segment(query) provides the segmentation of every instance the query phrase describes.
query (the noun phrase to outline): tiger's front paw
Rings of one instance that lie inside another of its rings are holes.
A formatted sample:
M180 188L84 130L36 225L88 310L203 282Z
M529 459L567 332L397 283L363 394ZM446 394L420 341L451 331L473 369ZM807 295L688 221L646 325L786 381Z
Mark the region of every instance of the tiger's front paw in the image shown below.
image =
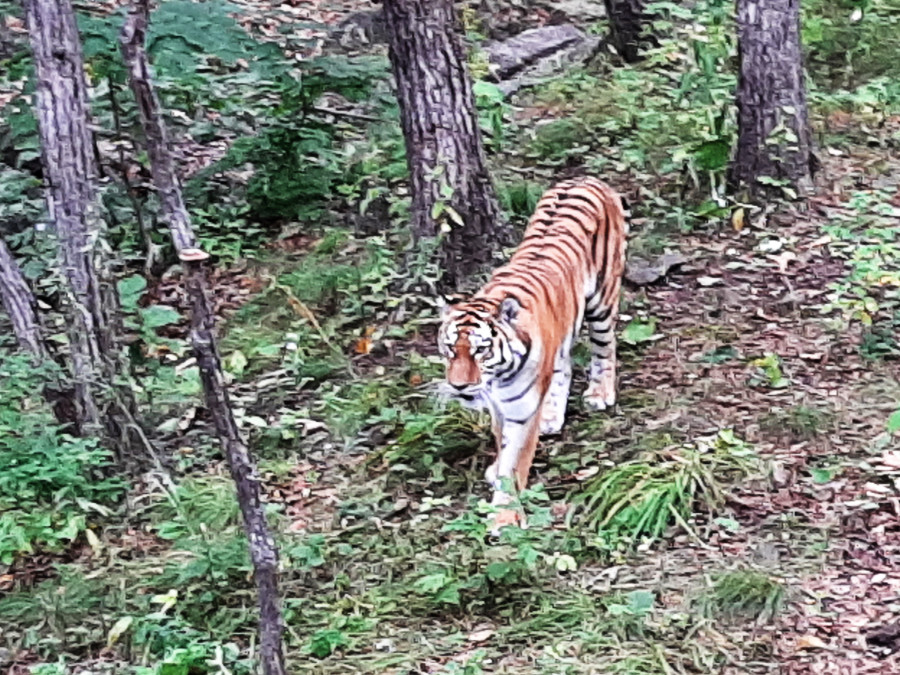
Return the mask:
M488 523L488 528L489 536L493 539L499 538L503 528L517 526L525 528L525 519L516 509L501 509L490 516Z
M505 527L516 526L525 527L525 520L523 514L515 506L516 499L512 494L499 490L495 490L490 504L497 508L488 518L488 535L493 539L499 538L501 530Z
M613 407L616 402L616 393L614 385L610 386L590 386L583 396L584 403L587 409L593 411L602 411Z
M542 417L539 430L541 435L556 435L560 434L565 422L565 418L561 415L548 417Z

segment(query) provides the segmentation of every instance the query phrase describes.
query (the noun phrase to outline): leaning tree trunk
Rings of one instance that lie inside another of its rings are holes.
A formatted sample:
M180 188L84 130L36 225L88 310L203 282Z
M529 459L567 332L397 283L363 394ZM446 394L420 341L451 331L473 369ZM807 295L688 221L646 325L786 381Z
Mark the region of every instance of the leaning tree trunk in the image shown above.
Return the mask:
M646 31L649 20L644 8L645 0L604 0L610 27L610 42L618 54L627 63L634 63L640 60L640 50L643 44L653 44L657 41Z
M197 247L170 150L158 100L152 85L149 64L145 49L145 40L149 17L149 0L135 0L121 35L122 52L128 69L130 86L134 95L145 135L153 182L159 197L162 217L168 224L175 247L185 269L187 291L192 303L191 340L199 368L207 405L229 465L248 538L258 591L261 663L265 675L285 675L282 642L283 627L278 586L278 552L268 528L255 464L239 431L230 403L221 362L214 335L214 314L206 290L206 274L202 262L209 257Z
M58 237L61 263L67 283L70 308L69 325L69 343L76 407L82 434L106 437L117 453L119 460L135 468L143 465L142 436L133 419L134 404L131 390L124 383L124 370L117 340L118 304L114 286L106 276L108 272L103 247L103 221L100 214L96 183L98 171L93 151L93 139L88 125L90 116L86 78L75 16L70 0L25 0L24 5L37 78L36 106L49 213Z
M808 117L800 38L799 0L737 0L738 47L740 70L737 94L739 136L737 149L730 168L729 180L734 188L745 188L752 193L758 193L769 178L784 181L795 188L806 189L809 185L814 159Z
M4 241L0 238L0 302L10 318L17 341L21 350L30 354L35 367L48 362L52 359L36 313L36 300L11 252ZM71 432L80 433L79 420L72 402L72 395L54 373L44 387L43 393L58 422Z
M6 243L0 238L0 300L11 321L16 339L21 349L31 354L39 361L47 358L47 351L35 309L36 301L20 269Z
M506 236L488 171L475 106L472 84L462 46L455 32L457 21L452 0L384 0L384 12L389 34L390 58L396 84L411 181L411 218L414 237L420 241L444 235L440 258L445 275L443 284L456 285L463 277L489 261Z

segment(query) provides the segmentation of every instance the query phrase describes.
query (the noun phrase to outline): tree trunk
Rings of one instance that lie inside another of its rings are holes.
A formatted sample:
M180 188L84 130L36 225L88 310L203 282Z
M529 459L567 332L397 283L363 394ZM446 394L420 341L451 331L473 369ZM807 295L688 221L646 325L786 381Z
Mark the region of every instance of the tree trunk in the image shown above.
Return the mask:
M200 371L207 407L229 464L245 526L257 585L260 610L260 653L264 675L285 675L282 642L283 626L278 588L278 553L267 524L255 464L242 438L232 411L214 335L214 314L206 290L206 276L202 261L209 257L197 248L188 213L184 203L157 97L153 88L145 46L145 39L149 16L149 0L135 0L121 35L122 52L129 72L129 83L136 100L147 148L154 185L159 196L162 219L168 224L175 247L185 268L187 291L192 303L191 340Z
M143 438L133 419L134 403L130 388L126 385L118 341L118 303L114 286L110 280L103 250L103 221L100 214L96 183L98 173L88 121L90 115L82 54L74 13L70 0L25 0L24 5L37 78L36 104L49 215L56 228L64 277L68 281L69 319L69 339L75 402L82 434L105 436L112 445L120 461L138 469L145 461Z
M455 32L457 22L452 0L384 0L384 11L389 34L390 58L396 84L411 181L411 210L412 232L417 241L443 236L440 253L440 262L445 275L442 283L449 286L458 284L463 277L489 262L506 237L486 163L476 112L472 84L462 46Z
M655 44L655 39L650 35L644 33L648 18L645 13L643 0L604 0L610 27L610 42L622 59L627 63L634 63L640 60L640 49L643 44Z
M19 345L22 350L32 354L40 361L47 357L46 349L35 309L36 301L11 252L4 241L0 238L0 299L13 325L13 330Z
M13 325L13 331L21 350L31 354L33 361L36 366L49 361L51 357L46 345L36 311L36 301L20 269L6 243L0 238L0 300ZM66 390L65 386L54 377L44 388L43 394L52 409L57 421L71 432L80 433L79 422L72 400L72 392Z
M758 193L767 178L785 181L795 188L806 189L809 185L814 160L808 117L800 38L799 0L737 0L738 48L740 68L737 97L739 136L737 149L730 168L729 180L734 188L745 188L752 193Z

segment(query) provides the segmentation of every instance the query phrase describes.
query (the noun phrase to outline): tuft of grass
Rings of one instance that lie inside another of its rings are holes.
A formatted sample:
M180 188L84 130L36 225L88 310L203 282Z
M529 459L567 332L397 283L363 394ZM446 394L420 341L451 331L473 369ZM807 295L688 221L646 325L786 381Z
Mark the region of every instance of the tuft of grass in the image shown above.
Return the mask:
M788 432L792 437L802 440L807 440L818 437L829 431L832 425L834 414L829 410L800 404L785 410L775 409L762 418L761 425L763 429L772 433L779 433Z
M746 619L760 622L771 620L782 607L786 594L784 583L756 570L744 569L726 572L716 577L711 587L699 600L700 608L709 616L724 618L729 620Z
M696 506L710 513L717 511L723 504L725 483L750 473L755 464L755 457L749 445L737 438L731 430L722 430L717 435L688 444L647 452L640 458L619 464L586 483L582 491L573 498L574 508L569 515L569 521L576 515L584 526L598 531L609 540L629 539L633 542L643 539L656 540L673 524L686 528Z

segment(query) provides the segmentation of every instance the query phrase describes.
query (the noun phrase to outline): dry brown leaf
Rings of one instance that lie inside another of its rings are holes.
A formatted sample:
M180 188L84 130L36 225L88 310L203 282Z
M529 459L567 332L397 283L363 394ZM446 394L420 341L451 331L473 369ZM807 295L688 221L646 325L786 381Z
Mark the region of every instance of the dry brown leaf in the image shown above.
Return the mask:
M491 628L484 628L486 629L477 630L469 634L467 638L469 642L481 643L486 641L490 638L495 634L495 630Z
M797 638L796 647L798 650L813 649L828 649L828 645L820 638L814 635L804 635Z

